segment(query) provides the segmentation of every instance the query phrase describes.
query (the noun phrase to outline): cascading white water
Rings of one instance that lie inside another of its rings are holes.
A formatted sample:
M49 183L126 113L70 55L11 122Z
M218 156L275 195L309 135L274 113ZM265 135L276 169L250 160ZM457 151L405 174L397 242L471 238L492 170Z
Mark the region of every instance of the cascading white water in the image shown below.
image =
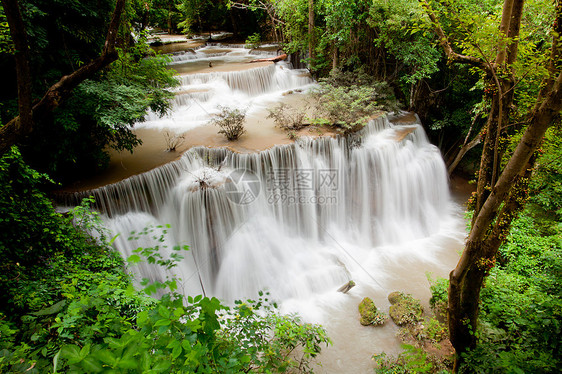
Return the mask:
M154 113L149 113L144 122L137 124L135 128L169 128L179 131L185 131L208 123L218 111L218 105L245 110L250 114L262 109L270 103L279 100L286 91L293 90L305 90L315 84L306 70L293 70L290 63L282 62L256 67L252 64L242 64L261 57L271 57L269 52L253 51L241 48L226 48L219 46L202 48L192 52L177 53L171 56L172 60L170 66L183 74L177 76L181 85L174 91L178 93L172 101L173 112L162 118ZM229 71L220 70L220 66L237 64L237 70Z
M195 148L184 154L180 160L149 172L80 195L93 194L102 210L108 214L107 225L115 233L122 233L115 246L126 256L139 245L150 246L150 237L128 243L126 239L130 231L139 231L149 225L172 225L165 240L172 244L189 245L191 249L179 267L185 290L196 293L206 292L227 300L254 297L259 290L267 288L278 300L297 299L306 300L323 293L334 293L341 284L360 276L351 269L370 272L360 266L382 247L406 242L429 236L439 231L441 221L447 217L450 202L445 168L438 149L428 142L420 126L408 126L409 134L398 142L399 134L405 128L391 125L384 117L371 122L366 129L350 138L304 138L291 145L280 146L255 154L237 154L221 149ZM241 202L233 192L247 192L247 176L255 177L258 195ZM233 181L232 172L247 169L246 178L240 182ZM147 275L163 280L167 274L151 268Z
M74 194L66 204L75 205L83 197L93 195L108 227L117 237L115 245L125 258L137 248L159 246L163 256L168 256L176 245L190 245L178 267L166 271L157 266L144 263L133 269L142 277L161 281L173 276L181 278L180 290L189 295L204 293L218 297L228 302L242 298L255 298L259 290L268 289L285 312L299 312L308 322L324 323L334 344L321 359L324 365L323 373L372 373L371 354L384 349L388 354L399 349L393 324L387 323L384 328L364 328L358 322L357 305L363 297L370 296L379 308L387 311L389 291L404 290L427 300L429 296L424 271L432 271L443 277L454 264L463 235L463 222L458 208L450 199L445 168L438 149L429 143L420 124L395 126L385 118L377 118L358 133L348 137L301 138L294 144L276 146L258 153L238 154L225 149L196 147L183 154L180 159L153 170L98 189ZM219 105L245 109L263 114L265 108L279 101L287 90L302 91L314 84L305 71L291 70L289 64L282 63L246 68L239 63L258 57L240 48L215 46L175 55L172 67L188 74L179 76L181 84L172 103L173 113L163 118L152 115L136 127L170 128L181 132L207 123ZM345 295L335 290L352 279L358 285ZM229 71L214 67L231 63L236 67ZM301 96L294 94L289 97L299 101ZM138 234L150 226L149 234Z

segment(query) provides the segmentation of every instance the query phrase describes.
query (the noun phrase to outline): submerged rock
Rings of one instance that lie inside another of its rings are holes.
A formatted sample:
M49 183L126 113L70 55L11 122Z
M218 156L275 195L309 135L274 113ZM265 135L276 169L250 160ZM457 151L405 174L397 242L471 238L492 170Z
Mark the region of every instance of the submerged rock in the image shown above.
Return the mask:
M388 301L392 304L389 309L389 314L394 323L400 326L408 324L414 324L422 320L423 308L421 305L419 300L415 299L409 294L405 294L401 292L394 292L388 295Z
M375 325L375 326L384 324L386 322L387 318L386 314L378 310L375 305L373 301L369 297L365 297L361 302L358 307L361 318L360 319L360 323L365 326L371 325Z

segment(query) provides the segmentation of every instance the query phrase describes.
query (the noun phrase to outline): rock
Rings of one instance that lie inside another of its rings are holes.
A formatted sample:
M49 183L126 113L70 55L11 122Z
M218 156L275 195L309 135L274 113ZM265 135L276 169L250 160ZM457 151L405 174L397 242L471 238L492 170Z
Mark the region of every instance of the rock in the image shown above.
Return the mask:
M399 292L400 291L396 291L391 293L388 295L388 301L393 305L397 303L401 300L403 299L403 293Z
M410 324L414 324L422 320L423 309L419 300L414 299L410 294L405 294L401 292L393 292L388 297L389 301L392 304L389 309L390 318L399 326Z
M383 312L378 311L372 299L365 297L361 302L358 307L359 312L361 317L360 322L363 326L374 325L381 325L385 323L387 317Z

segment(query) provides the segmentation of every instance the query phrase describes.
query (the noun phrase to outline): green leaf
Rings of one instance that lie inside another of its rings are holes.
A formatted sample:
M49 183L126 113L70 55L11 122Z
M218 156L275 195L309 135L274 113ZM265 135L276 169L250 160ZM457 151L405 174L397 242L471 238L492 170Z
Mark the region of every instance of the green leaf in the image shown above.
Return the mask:
M159 315L165 318L169 318L170 316L170 310L163 305L161 303L158 307L158 311Z
M81 358L80 355L80 349L77 345L71 344L70 345L66 345L61 348L60 352L62 357L67 359L69 360L73 360L72 364L73 363L79 362Z
M104 349L95 353L96 357L97 357L103 362L113 367L116 363L116 358L114 354L110 351L106 349Z
M171 324L171 320L167 319L161 319L157 321L154 326L167 326Z
M130 256L127 259L128 263L133 264L134 264L138 263L142 261L140 256L135 254Z
M51 306L36 312L30 313L32 315L39 316L50 315L55 314L60 312L66 304L66 300L62 300Z
M139 324L143 324L147 321L148 317L148 311L144 310L137 314L137 323Z
M55 355L53 358L53 370L54 374L56 374L58 369L58 363L59 357L61 353L61 350L59 350Z
M167 372L171 365L171 362L166 360L162 360L160 361L151 369L157 372Z
M81 362L81 366L84 368L86 373L96 373L101 372L103 371L103 367L101 363L93 357L92 356L88 356Z
M178 341L178 343L177 346L174 347L172 351L172 356L175 360L180 355L182 351L182 348Z

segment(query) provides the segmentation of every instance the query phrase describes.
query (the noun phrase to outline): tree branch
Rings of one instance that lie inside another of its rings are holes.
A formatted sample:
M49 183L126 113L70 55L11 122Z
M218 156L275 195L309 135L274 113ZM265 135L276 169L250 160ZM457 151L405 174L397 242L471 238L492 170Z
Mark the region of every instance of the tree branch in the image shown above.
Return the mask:
M0 129L0 154L5 153L11 146L15 144L32 131L32 126L25 128L23 118L32 117L31 123L42 118L49 112L58 107L70 94L75 87L117 59L118 55L115 46L121 18L126 0L117 0L116 4L108 30L103 50L100 56L68 75L64 76L56 83L49 88L40 101L31 108L23 111L20 104L20 114ZM18 33L25 32L23 28L23 20L20 24L16 21L15 23L9 22L11 30L16 29ZM2 0L3 5L5 3L16 2L16 0ZM16 60L16 66L23 62ZM18 88L20 85L20 78L18 74ZM31 103L31 90L28 94ZM29 64L29 58L26 63Z
M455 52L452 47L444 31L441 27L435 15L426 0L419 0L419 1L429 17L434 27L434 30L439 38L439 43L447 56L449 61L458 63L467 64L480 68L485 71L489 73L489 68L486 64L482 59L476 57L463 55Z

